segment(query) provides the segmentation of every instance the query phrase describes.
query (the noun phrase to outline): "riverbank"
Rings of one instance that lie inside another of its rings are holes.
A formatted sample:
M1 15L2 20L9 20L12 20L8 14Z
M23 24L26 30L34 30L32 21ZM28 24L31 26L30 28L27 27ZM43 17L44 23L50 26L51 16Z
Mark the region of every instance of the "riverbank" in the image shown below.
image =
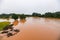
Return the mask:
M3 30L4 27L10 24L10 22L0 22L0 31Z

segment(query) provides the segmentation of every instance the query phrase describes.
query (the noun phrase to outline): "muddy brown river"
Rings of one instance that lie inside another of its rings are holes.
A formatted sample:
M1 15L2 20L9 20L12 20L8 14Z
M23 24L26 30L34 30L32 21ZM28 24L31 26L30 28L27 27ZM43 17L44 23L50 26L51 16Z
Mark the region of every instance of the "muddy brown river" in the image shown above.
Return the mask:
M13 36L9 37L4 36L1 40L58 40L60 37L60 19L50 18L41 18L33 17L29 17L24 20L17 20L12 23L16 24L13 26L21 31L20 32Z

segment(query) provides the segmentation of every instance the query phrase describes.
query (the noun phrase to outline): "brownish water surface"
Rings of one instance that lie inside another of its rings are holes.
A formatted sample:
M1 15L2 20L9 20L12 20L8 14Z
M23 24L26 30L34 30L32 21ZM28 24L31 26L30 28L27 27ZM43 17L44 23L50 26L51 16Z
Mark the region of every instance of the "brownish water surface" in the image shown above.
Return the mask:
M27 20L18 20L20 21L16 20L17 21L13 22L14 23L16 28L20 29L20 32L13 36L9 37L3 37L3 39L1 40L57 40L59 38L60 28L60 19L50 18L40 18L34 17L36 18L32 17L28 17L28 18L25 19Z

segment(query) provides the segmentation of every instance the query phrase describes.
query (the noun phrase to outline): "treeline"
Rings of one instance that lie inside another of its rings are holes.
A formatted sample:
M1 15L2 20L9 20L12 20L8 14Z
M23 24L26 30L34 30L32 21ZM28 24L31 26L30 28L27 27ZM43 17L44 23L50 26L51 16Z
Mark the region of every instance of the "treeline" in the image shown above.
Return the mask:
M19 18L21 19L25 19L27 17L47 17L56 18L60 18L60 12L53 12L55 13L48 12L44 14L40 14L40 13L33 12L32 15L28 15L22 14L17 14L13 13L9 14L0 14L0 18L14 18L15 20Z
M0 14L0 18L7 18L5 19L10 18L12 18L16 20L16 19L21 18L19 19L24 19L28 16L30 15L20 14L10 13L12 14Z
M60 18L60 12L56 12L52 13L50 12L48 12L44 14L43 13L42 17L47 17L56 18Z
M40 13L33 13L32 16L41 17L45 17L56 18L60 18L60 12L56 12L52 13L51 12L47 12L47 13L41 15Z

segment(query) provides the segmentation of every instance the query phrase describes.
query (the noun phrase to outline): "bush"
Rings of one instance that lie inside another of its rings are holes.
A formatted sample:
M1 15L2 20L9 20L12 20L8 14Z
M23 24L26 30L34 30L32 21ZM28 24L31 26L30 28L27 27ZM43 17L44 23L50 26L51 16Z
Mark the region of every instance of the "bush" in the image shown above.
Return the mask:
M46 12L44 16L47 17L53 17L53 13L49 12L47 12L47 14Z
M48 17L55 18L60 18L60 12L50 13L52 12L48 12L44 14L44 17Z
M33 12L35 13L32 13L32 16L36 17L40 17L42 15L38 13Z
M18 20L18 16L16 14L12 14L12 18L16 20L17 18Z
M25 19L27 17L23 14L21 14L20 17L20 19Z

